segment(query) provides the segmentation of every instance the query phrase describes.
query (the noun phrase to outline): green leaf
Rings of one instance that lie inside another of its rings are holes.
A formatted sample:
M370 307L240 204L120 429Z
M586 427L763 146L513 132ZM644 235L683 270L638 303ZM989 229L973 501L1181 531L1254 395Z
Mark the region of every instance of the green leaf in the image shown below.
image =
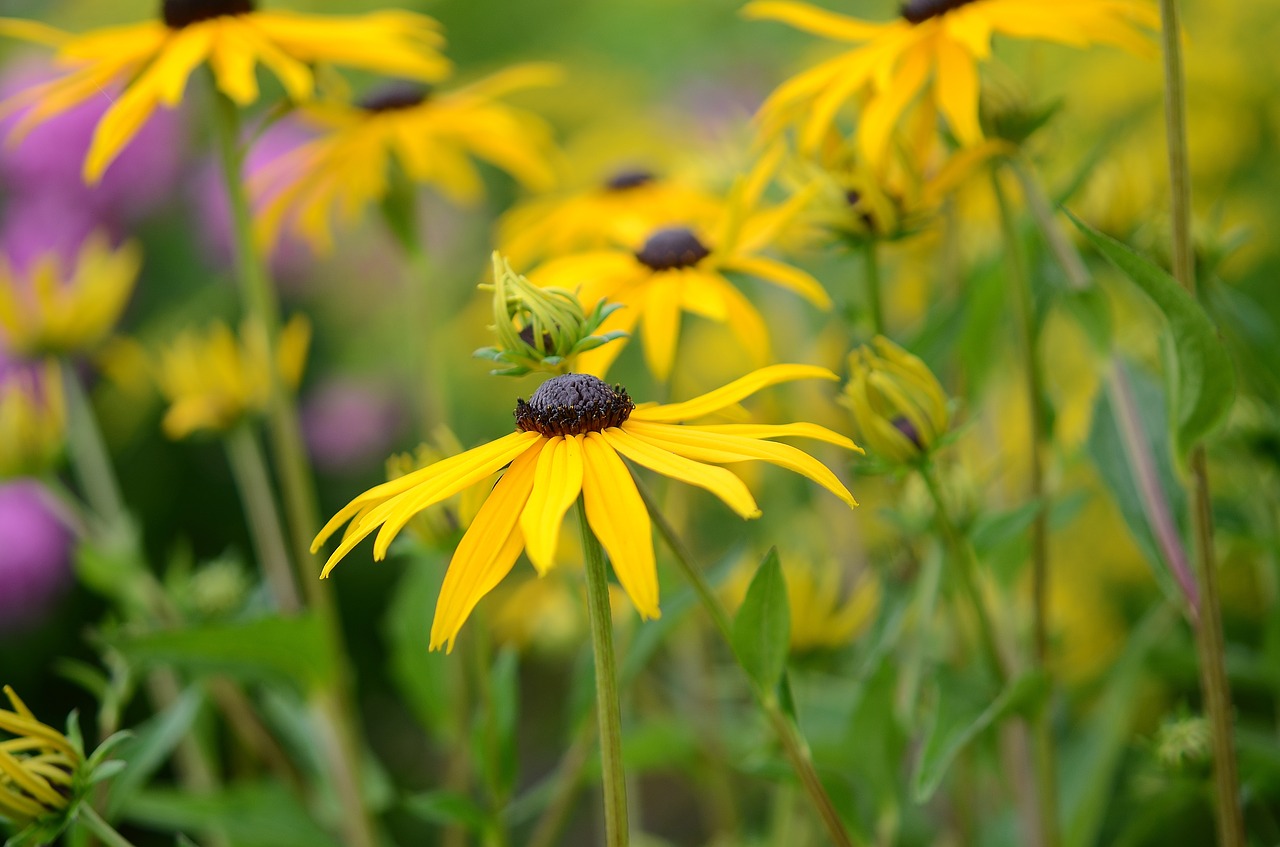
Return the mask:
M1196 299L1179 285L1169 274L1125 245L1099 232L1072 216L1073 220L1094 246L1107 260L1140 288L1157 306L1169 323L1177 364L1173 395L1176 421L1174 442L1179 456L1185 458L1196 444L1208 435L1223 421L1235 398L1235 371L1230 356L1215 327Z
M766 555L752 581L733 625L733 646L740 663L757 684L767 692L773 692L784 670L789 648L790 618L786 587L776 549L772 548Z
M123 812L125 818L137 824L167 831L198 833L212 830L222 833L234 847L338 847L338 841L315 822L313 817L288 790L276 783L239 784L214 794L196 795L174 789L154 789L137 793L125 805Z
M917 763L912 784L913 799L918 803L927 802L937 790L947 770L962 750L982 733L1012 714L1029 711L1041 701L1048 689L1047 679L1041 673L1031 672L1011 680L995 700L976 714L963 703L956 703L961 697L949 687L938 687L936 707L928 734Z
M508 646L499 652L489 672L489 706L482 730L482 761L488 773L490 783L503 796L514 788L518 773L519 760L516 739L519 697L519 670L518 653Z
M319 620L311 614L288 618L266 618L250 621L114 637L110 642L130 662L143 666L175 666L200 673L224 673L245 681L290 681L308 690L330 683L334 675L328 652L324 647L325 633Z
M160 769L181 741L189 733L204 702L204 695L198 686L192 686L182 693L169 708L137 727L133 735L118 752L127 765L112 783L106 810L107 820L114 820L125 803L139 789Z
M490 822L486 811L467 796L454 792L440 790L416 795L406 798L403 804L406 811L428 822L443 825L460 825L475 833L480 833L488 829Z
M430 623L444 572L444 563L436 555L412 555L393 595L393 601L382 625L383 635L390 646L389 671L401 694L423 727L450 739L458 739L465 718L450 706L456 702L457 673L450 671L451 665L456 666L456 659L441 652L428 652Z

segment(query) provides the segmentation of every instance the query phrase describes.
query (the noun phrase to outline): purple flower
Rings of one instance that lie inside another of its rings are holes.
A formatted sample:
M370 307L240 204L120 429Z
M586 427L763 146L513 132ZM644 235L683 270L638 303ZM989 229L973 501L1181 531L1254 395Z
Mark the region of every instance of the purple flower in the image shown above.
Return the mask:
M29 270L34 262L45 256L56 255L63 263L63 268L73 266L85 241L94 230L102 228L100 220L86 204L73 202L65 195L54 192L15 196L0 216L0 254L20 275Z
M302 410L302 426L308 449L317 467L329 473L342 473L362 470L385 458L405 421L404 411L389 390L376 388L351 378L335 378L322 384L305 399Z
M5 539L0 546L0 632L11 632L38 624L71 582L70 557L73 535L55 512L51 495L34 480L18 480L0 485L0 538Z
M119 227L145 216L169 198L182 169L183 135L179 116L171 110L158 110L106 172L101 183L92 188L83 184L82 168L95 128L110 105L114 92L104 91L101 97L94 98L34 128L16 145L0 144L0 180L20 206L38 197L43 205L53 196L64 210L97 218L101 223ZM0 77L0 98L7 98L56 76L56 71L46 62L26 61L9 66ZM26 110L22 110L0 122L0 138L5 138Z

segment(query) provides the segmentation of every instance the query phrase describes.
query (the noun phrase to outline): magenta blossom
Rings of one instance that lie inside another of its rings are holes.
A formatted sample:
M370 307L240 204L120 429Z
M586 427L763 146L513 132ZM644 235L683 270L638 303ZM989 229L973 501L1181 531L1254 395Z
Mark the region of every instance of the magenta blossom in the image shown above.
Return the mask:
M30 627L40 622L71 583L70 557L74 537L56 513L51 494L34 480L18 480L0 485L0 537L5 540L0 546L0 632L9 632Z
M302 426L309 451L317 468L332 473L344 473L365 469L387 455L405 423L404 411L390 390L371 387L362 381L348 378L336 378L321 384L304 401L302 411Z

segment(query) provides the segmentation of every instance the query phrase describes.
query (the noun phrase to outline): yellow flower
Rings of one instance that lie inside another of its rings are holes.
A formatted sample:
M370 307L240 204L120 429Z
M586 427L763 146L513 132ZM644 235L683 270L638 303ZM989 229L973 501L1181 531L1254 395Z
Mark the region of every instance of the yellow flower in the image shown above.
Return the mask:
M66 423L66 414L61 371L57 363L49 362L41 368L14 366L0 377L0 479L28 475L38 475L53 464L61 454Z
M322 251L332 247L331 217L350 223L366 206L387 196L392 187L392 165L398 165L412 182L431 184L457 203L472 203L480 197L484 184L469 157L473 156L503 169L532 190L548 190L554 181L551 132L545 121L531 112L506 105L498 98L518 90L555 84L562 74L554 65L528 64L513 67L447 93L396 82L355 105L322 103L302 110L303 119L320 125L324 134L270 163L253 182L254 191L268 198L258 222L259 237L272 243L284 227L291 227Z
M123 90L98 124L84 167L85 180L94 184L158 107L174 108L182 101L189 76L207 62L218 90L240 106L250 105L260 97L256 73L259 63L277 78L292 101L304 102L313 98L316 86L314 65L325 63L429 81L446 76L450 65L437 53L444 41L435 20L407 11L386 11L359 16L321 17L289 12L257 11L255 0L162 0L160 20L107 28L76 36L30 20L0 19L0 34L54 46L58 63L67 69L66 75L28 90L4 103L3 112L33 107L13 129L17 136L81 103L123 86Z
M662 382L671 374L679 338L682 313L687 312L728 325L758 366L770 359L769 335L764 319L743 293L726 278L726 272L756 277L803 296L819 308L828 309L832 302L820 283L808 273L761 254L810 198L803 192L780 208L752 211L777 161L763 162L749 179L739 184L709 237L706 229L686 223L659 228L648 235L638 251L604 250L563 257L546 263L529 275L540 286L576 290L581 302L593 303L603 299L624 305L604 322L600 330L639 333L648 369ZM584 354L579 359L580 369L603 377L625 345L612 344Z
M64 267L65 259L54 252L39 257L26 273L19 273L0 256L0 338L7 347L22 355L54 354L61 355L89 350L104 340L117 322L134 288L142 260L140 248L131 243L113 250L106 235L94 234L84 243L72 267Z
M539 197L523 202L504 215L499 224L498 239L504 253L519 265L578 252L620 247L638 249L650 233L665 226L688 223L698 227L713 225L722 206L716 198L687 182L643 168L630 167L616 171L600 182L569 193Z
M158 386L171 404L162 422L166 434L173 439L185 438L198 431L222 432L232 428L247 415L265 412L269 398L269 368L276 366L286 384L295 388L300 383L310 339L310 325L302 316L296 316L282 329L274 357L268 352L265 331L248 322L243 325L238 339L226 324L216 323L203 332L189 331L178 336L157 358L155 375Z
M798 565L784 564L782 571L785 580L790 617L790 648L793 653L835 649L847 646L866 630L873 620L881 598L881 585L873 575L865 574L851 586L846 585L845 573L839 562L828 559ZM726 604L734 609L741 605L759 562L753 558L745 562L729 586Z
M894 463L910 463L927 454L949 428L950 418L946 395L935 376L921 360L882 336L873 339L874 349L864 346L850 353L851 376L842 400L850 409L859 434L875 456Z
M65 810L71 801L76 774L82 763L82 755L64 734L40 722L10 687L5 686L4 691L11 703L11 710L0 709L0 730L14 737L0 741L0 817L6 818L20 828Z
M407 527L426 545L440 547L451 544L458 534L470 527L496 477L492 478L487 485L477 485L459 493L420 513ZM451 430L442 426L435 431L431 440L420 444L413 452L393 455L386 462L387 481L397 480L463 452L463 447Z
M1153 4L1137 0L908 0L902 6L900 19L882 23L867 22L789 0L759 0L743 8L747 18L777 20L811 33L858 46L795 76L777 89L762 107L760 117L766 134L775 135L790 125L798 127L800 148L808 154L816 151L843 104L858 97L862 104L856 132L860 154L873 166L879 166L887 156L894 127L918 94L939 110L956 138L965 146L977 144L984 137L979 122L979 65L990 57L992 34L1055 42L1081 48L1094 44L1109 44L1147 54L1154 50L1143 30L1158 28L1160 18Z
M808 477L854 507L853 497L829 469L801 450L768 439L793 436L813 438L852 450L859 449L847 438L815 424L759 425L748 424L684 426L677 422L709 416L772 384L802 379L836 379L830 371L816 366L779 365L759 370L706 395L679 404L635 406L625 390L584 374L561 375L542 384L529 400L516 403L516 432L363 493L338 512L321 531L312 547L317 551L338 528L349 522L341 542L321 573L325 576L364 539L376 531L374 558L384 559L394 538L417 513L478 483L509 464L457 548L445 578L432 627L430 648L451 648L459 630L479 600L502 581L524 549L539 574L553 567L562 519L570 506L581 496L586 519L610 557L617 579L643 618L658 618L658 584L649 515L623 458L715 494L744 519L761 514L749 490L737 475L714 465L763 460Z

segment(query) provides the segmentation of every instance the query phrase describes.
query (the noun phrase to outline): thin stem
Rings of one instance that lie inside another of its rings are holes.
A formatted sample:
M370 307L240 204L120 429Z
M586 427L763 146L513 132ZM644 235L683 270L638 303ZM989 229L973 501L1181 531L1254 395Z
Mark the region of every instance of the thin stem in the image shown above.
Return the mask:
M297 613L301 605L264 457L255 435L248 425L242 423L227 434L226 447L234 478L240 495L258 559L278 608L288 614Z
M61 368L61 379L68 409L68 441L73 460L72 469L96 518L108 527L119 527L125 519L126 513L116 474L112 466L109 454L90 401L73 366L65 361Z
M1218 591L1213 534L1212 506L1205 447L1202 443L1193 449L1190 462L1193 484L1193 524L1198 574L1202 594L1201 613L1195 631L1201 662L1202 684L1213 739L1219 842L1224 847L1243 847L1245 840L1232 721L1231 694L1225 668L1225 648ZM1181 51L1181 28L1176 0L1160 0L1164 65L1166 129L1172 202L1174 276L1189 293L1195 296L1196 284L1191 221L1191 189L1188 151L1185 80Z
M343 639L335 603L326 584L319 579L320 563L309 548L318 528L318 509L313 480L303 444L294 399L276 367L270 367L267 374L269 387L268 430L300 581L307 603L321 619L328 647L339 670L337 683L318 694L314 707L339 800L344 804L342 824L349 847L374 847L376 840L358 776L360 747L355 712L351 702ZM231 211L238 272L246 312L265 332L269 350L275 350L280 330L280 311L264 258L254 238L250 205L243 181L243 151L239 141L240 123L236 105L222 93L214 92L214 115L223 179Z
M76 819L80 822L107 847L135 847L132 843L125 838L100 816L88 803L83 803L78 810Z
M809 747L792 720L784 713L773 692L764 691L744 672L756 701L766 716L793 770L822 821L833 844L839 847L852 847L852 841L814 765ZM691 555L644 485L637 480L636 484L653 522L726 644L732 647L732 624L728 613L718 596L695 564Z
M873 330L876 335L885 335L885 321L883 311L881 292L881 278L878 253L878 242L872 238L868 238L863 244L867 306L871 321Z
M606 831L606 844L610 847L625 847L629 842L626 784L622 756L621 716L617 680L617 669L613 641L613 625L607 576L602 549L586 518L585 505L579 496L578 510L584 552L589 614L595 664L595 674Z
M935 517L946 544L951 550L954 566L951 570L955 575L978 623L979 642L985 659L992 674L1002 686L1007 680L1008 674L996 640L987 609L976 582L977 563L972 547L961 535L952 519L932 467L925 465L919 469L935 507Z

